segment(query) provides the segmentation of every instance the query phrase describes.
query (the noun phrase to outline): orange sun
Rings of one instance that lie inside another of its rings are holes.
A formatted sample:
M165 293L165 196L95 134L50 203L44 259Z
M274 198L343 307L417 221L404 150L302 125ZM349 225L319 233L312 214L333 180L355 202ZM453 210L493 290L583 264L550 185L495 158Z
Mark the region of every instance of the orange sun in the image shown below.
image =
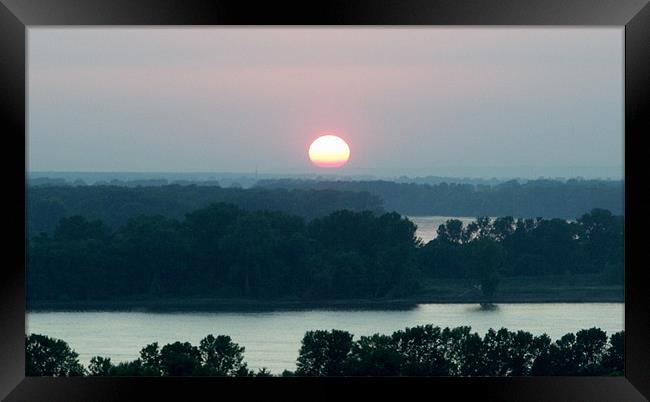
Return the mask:
M316 139L311 145L309 149L309 157L313 164L319 167L334 168L340 167L346 164L350 155L350 149L348 145L344 140L337 136L331 135L325 135Z

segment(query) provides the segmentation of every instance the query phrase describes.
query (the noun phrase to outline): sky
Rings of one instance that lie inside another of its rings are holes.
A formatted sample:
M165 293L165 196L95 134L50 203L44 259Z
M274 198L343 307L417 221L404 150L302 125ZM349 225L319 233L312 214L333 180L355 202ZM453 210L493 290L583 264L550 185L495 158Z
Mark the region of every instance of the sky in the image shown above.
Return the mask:
M425 176L500 177L622 177L624 152L623 67L623 27L590 28L340 27L77 28L38 28L28 28L28 171L229 172L254 172L280 174L318 173ZM335 170L313 166L308 157L309 144L322 134L337 134L350 145L349 163Z

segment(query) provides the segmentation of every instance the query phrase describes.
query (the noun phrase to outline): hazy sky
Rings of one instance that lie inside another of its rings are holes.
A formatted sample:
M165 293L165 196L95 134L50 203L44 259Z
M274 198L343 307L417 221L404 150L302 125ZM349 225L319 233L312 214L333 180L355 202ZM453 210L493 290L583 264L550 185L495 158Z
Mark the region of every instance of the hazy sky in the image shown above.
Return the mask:
M622 176L623 156L623 28L213 28L29 28L28 33L28 170L33 171L180 171L248 172L281 173L335 172L312 166L307 155L309 144L321 133L331 133L343 137L351 147L350 162L335 173L391 175L532 176Z

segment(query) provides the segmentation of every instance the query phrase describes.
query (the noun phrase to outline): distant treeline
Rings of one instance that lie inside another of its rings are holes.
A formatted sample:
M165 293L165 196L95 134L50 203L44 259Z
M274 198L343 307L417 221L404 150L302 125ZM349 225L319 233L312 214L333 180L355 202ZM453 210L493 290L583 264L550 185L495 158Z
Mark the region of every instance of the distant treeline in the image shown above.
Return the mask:
M449 216L502 216L559 218L574 219L586 212L596 208L606 209L617 215L624 214L624 181L582 180L571 179L566 181L550 180L533 180L523 183L513 180L495 185L451 184L446 183L434 184L397 183L390 181L327 181L284 179L275 180L259 180L257 186L271 188L330 190L367 192L382 199L385 211L395 211L405 215L420 216L426 215Z
M524 183L510 181L493 186L483 185L441 183L436 185L377 181L305 181L289 180L261 180L258 187L248 189L220 187L216 185L153 185L130 187L123 185L70 186L66 185L29 186L27 196L27 225L31 236L41 232L52 233L61 218L79 214L90 219L100 219L112 229L124 225L129 219L143 214L154 215L160 214L168 218L180 219L188 212L216 202L232 203L246 210L271 210L299 216L309 220L342 209L355 211L370 210L374 212L393 211L406 215L479 216L499 216L561 218L574 219L595 208L607 209L616 215L624 214L622 181L575 180L561 181L537 180Z
M595 210L574 222L558 219L481 218L466 227L456 219L439 226L437 239L422 245L415 235L416 224L396 213L376 214L369 211L357 212L341 210L307 222L303 218L278 212L244 210L234 205L219 203L188 213L182 221L161 216L139 216L114 230L100 220L90 220L78 215L61 219L52 235L40 234L28 239L27 300L109 300L131 297L145 298L207 296L223 298L320 300L401 297L415 295L424 280L430 282L436 278L464 278L469 289L479 289L488 302L497 291L500 278L513 275L532 276L562 274L603 273L604 281L623 283L624 219L604 210Z
M309 219L323 216L335 210L346 209L355 211L370 210L377 212L383 211L380 198L361 192L271 189L256 188L252 189L230 188L202 185L175 185L128 187L122 185L64 186L29 186L27 196L27 221L29 234L35 235L41 232L52 233L61 218L76 215L81 215L89 219L99 219L113 229L125 224L131 218L141 215L161 215L168 218L179 219L189 212L216 202L222 202L234 204L245 210L266 210L279 211Z
M295 372L285 370L281 376L545 376L553 375L566 376L586 375L591 376L611 375L620 376L624 374L624 331L614 333L608 338L605 332L597 328L586 329L564 335L554 342L545 334L537 336L525 331L490 330L482 337L466 326L450 329L424 325L397 331L390 335L361 336L356 342L351 333L339 330L323 331L308 331L303 337ZM79 363L77 354L65 341L31 333L26 339L26 376L243 376L272 376L268 369L250 370L244 360L244 348L233 342L229 336L205 336L197 347L188 342L175 342L159 347L158 343L152 343L141 349L139 358L127 362L113 363L110 358L98 356L92 358L87 368Z
M413 177L405 176L389 179L367 175L338 176L334 175L313 175L312 177L300 176L289 177L280 175L261 174L259 179L257 175L229 173L121 173L99 172L81 172L77 173L32 172L28 178L28 186L70 186L109 185L133 187L142 186L158 186L171 184L231 187L249 188L259 180L291 179L306 180L354 180L358 181L381 180L390 180L401 183L431 184L450 183L489 185L495 185L508 180L494 178L488 179L482 178L435 176L417 176Z

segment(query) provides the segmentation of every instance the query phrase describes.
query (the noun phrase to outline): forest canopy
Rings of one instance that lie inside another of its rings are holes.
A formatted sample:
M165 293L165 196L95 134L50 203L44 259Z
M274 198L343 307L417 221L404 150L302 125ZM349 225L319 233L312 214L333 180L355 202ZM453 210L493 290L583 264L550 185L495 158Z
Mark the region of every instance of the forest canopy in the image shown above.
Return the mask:
M142 215L158 215L174 219L182 219L188 212L219 202L234 204L245 210L271 210L299 216L309 220L340 209L346 209L355 211L368 210L379 212L383 211L380 198L364 192L344 192L333 190L322 191L308 190L222 188L217 186L175 185L132 187L109 185L77 186L28 186L27 203L27 217L28 231L33 235L43 232L51 234L61 218L77 215L81 215L89 219L100 219L110 228L117 228L127 223L129 219Z
M492 185L483 184L455 183L419 184L377 180L371 181L329 181L286 179L268 179L258 181L258 187L311 190L328 190L366 192L381 199L385 210L413 216L510 216L526 218L533 218L537 217L574 219L595 208L606 209L617 215L624 214L624 181L571 179L566 181L543 179L524 181L512 180Z
M163 216L181 220L187 212L219 202L234 204L247 211L266 210L282 212L309 220L324 216L334 211L344 209L355 211L369 210L377 213L394 211L403 215L418 216L510 216L522 218L552 218L575 219L594 208L607 209L617 216L624 213L623 181L584 180L534 180L523 183L512 181L492 185L463 183L418 184L383 181L326 181L285 179L287 180L259 180L256 187L246 189L194 184L187 185L145 182L135 182L130 184L72 185L53 180L35 186L39 181L30 180L27 196L27 220L29 232L34 235L40 232L52 233L61 218L79 214L89 219L99 219L112 228L122 226L130 219L143 214Z
M188 213L180 220L157 215L139 215L114 229L101 220L76 215L60 219L52 234L41 233L28 238L27 300L109 300L130 297L151 298L205 296L224 298L319 300L406 297L416 294L424 282L456 277L479 291L488 302L497 292L501 279L509 277L600 273L604 281L623 283L624 218L598 208L574 221L551 219L480 218L467 226L453 219L438 227L438 238L424 244L416 237L416 224L397 213L341 210L307 221L302 217L275 211L248 211L232 204L217 203Z
M378 334L362 336L355 340L353 334L340 329L307 331L302 340L295 371L285 370L281 376L473 376L624 375L624 331L616 332L609 336L599 328L582 329L575 333L568 333L554 341L546 334L534 335L529 332L490 329L482 337L467 326L445 329L432 325L422 325L397 331L390 335ZM26 376L192 376L267 377L273 375L265 368L250 370L244 359L245 350L226 335L207 335L195 346L188 342L174 342L161 346L156 342L144 346L135 360L118 362L111 361L110 357L93 356L87 368L79 363L77 354L65 341L38 334L26 336Z

